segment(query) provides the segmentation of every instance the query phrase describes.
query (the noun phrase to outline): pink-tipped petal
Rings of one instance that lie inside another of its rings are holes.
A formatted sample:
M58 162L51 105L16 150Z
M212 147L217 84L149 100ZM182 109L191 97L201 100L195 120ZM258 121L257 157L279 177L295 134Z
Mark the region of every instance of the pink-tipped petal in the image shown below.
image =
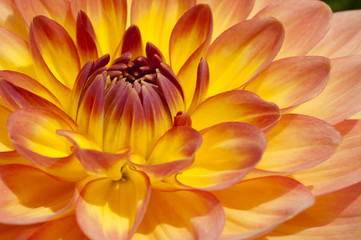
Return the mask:
M0 3L0 26L10 30L25 40L28 39L28 30L25 23L18 10L13 0L2 0Z
M292 56L297 56L304 55L310 51L325 35L328 31L332 15L332 11L328 5L321 1L287 0L289 1L280 1L268 6L256 15L255 18L270 17L274 17L278 19L282 22L285 29L285 39L277 58L282 58Z
M319 96L301 105L291 112L302 114L310 115L324 120L332 124L336 124L350 117L361 110L361 104L359 104L361 100L361 94L359 94L361 90L361 56L355 55L356 56L351 56L333 59L331 61L331 67L330 79L326 87Z
M217 239L222 230L224 223L224 213L222 207L216 198L207 192L195 191L184 191L168 192L154 191L153 189L150 199L147 211L135 235L135 239L150 240L183 239L181 240L202 239L213 240Z
M236 89L249 80L253 76L267 67L272 61L277 54L283 41L284 33L282 24L274 18L265 18L261 19L254 19L242 22L232 27L221 34L212 44L207 54L207 59L210 71L210 81L209 85L208 96L212 96L224 91Z
M334 13L332 17L330 30L328 31L326 35L318 45L309 52L309 55L320 55L330 57L332 58L353 55L361 55L361 47L359 43L359 39L361 38L361 31L360 27L361 21L361 10L355 10L353 11L347 11Z
M269 132L266 135L268 142L268 146L264 155L261 161L257 166L257 168L265 170L281 172L294 172L306 169L314 166L330 158L338 149L342 141L342 137L338 131L332 126L326 122L306 115L288 114L284 114L277 125Z
M134 233L136 228L140 223L143 217L147 207L150 195L150 185L148 177L143 173L131 170L125 166L123 173L124 178L118 181L113 181L109 179L100 179L89 182L82 191L76 205L76 215L79 226L83 230L85 234L94 239L130 239Z
M316 198L315 204L310 208L301 213L297 216L281 225L268 235L265 236L266 239L273 240L281 240L290 239L294 240L315 239L332 239L353 240L361 238L361 230L360 226L361 216L361 183L359 183L336 192L322 196Z
M314 202L314 198L309 190L305 186L294 180L286 177L276 176L271 177L265 177L244 181L227 189L219 191L213 192L222 205L224 209L226 217L226 222L221 237L218 239L227 240L251 239L269 232L282 223L296 215L300 212L310 207Z
M194 163L188 168L176 175L176 179L182 184L193 188L197 188L209 190L217 190L226 188L240 181L246 174L252 170L261 158L264 151L267 145L267 141L262 131L256 127L245 123L228 122L216 125L201 131L203 142L200 148L196 153Z
M134 25L133 25L128 28L124 34L122 44L122 49L121 53L122 55L127 52L131 52L131 53L134 59L135 58L139 56L143 56L144 54L142 39L138 26Z
M8 224L29 224L42 222L60 214L68 209L72 205L73 197L75 193L75 184L58 181L41 171L31 167L22 165L7 165L0 167L0 190L2 194L0 202L0 222Z
M131 156L130 161L135 164L140 169L156 178L164 178L181 171L189 166L193 163L194 155L202 143L202 138L201 134L192 128L182 126L180 127L175 127L166 132L157 142L149 156L146 162L137 155Z
M294 107L315 97L320 94L327 84L331 67L329 59L322 57L292 57L278 60L274 62L266 69L249 82L244 89L255 93L262 97L264 100L276 103L281 109Z
M329 159L312 168L292 174L293 177L307 186L309 186L313 194L317 196L327 194L347 187L361 181L361 148L359 144L361 140L361 120L345 120L334 127L340 132L343 137L343 140L339 150Z
M265 130L276 124L280 117L280 113L277 105L263 100L255 94L244 90L236 90L222 93L207 99L202 103L198 107L191 115L193 127L196 129L200 130L222 122L243 122L251 124Z

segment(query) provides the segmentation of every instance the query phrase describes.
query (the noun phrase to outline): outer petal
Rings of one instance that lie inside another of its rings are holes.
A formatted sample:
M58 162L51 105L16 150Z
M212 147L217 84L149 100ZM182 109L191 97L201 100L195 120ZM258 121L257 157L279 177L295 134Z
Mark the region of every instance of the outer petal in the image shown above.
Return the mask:
M333 14L331 23L331 27L326 36L322 40L315 48L310 51L309 55L320 55L334 58L335 57L339 57L353 55L361 55L361 47L359 43L359 39L361 38L361 31L360 27L361 21L361 10L352 11L338 12Z
M150 201L145 215L133 239L162 240L170 239L181 240L202 239L213 240L217 239L223 228L224 222L224 213L222 208L217 199L207 192L193 191L184 191L168 192L152 191Z
M176 173L190 166L193 161L195 153L202 143L202 137L200 133L193 129L188 127L181 126L179 127L175 127L166 132L158 141L154 147L147 160L141 158L135 155L131 156L130 161L135 164L140 169L154 177L159 178L164 178Z
M39 225L36 224L32 225L12 225L0 224L0 239L3 240L7 240L11 239L22 240L28 238L37 230Z
M27 29L25 24L13 0L2 0L0 3L0 26L5 27L24 39L28 39L28 29Z
M343 141L339 150L328 160L312 168L292 174L292 177L300 181L307 186L309 186L313 194L317 196L337 191L344 188L361 181L361 149L360 145L361 137L361 120L345 120L334 127L343 135Z
M201 0L197 0L197 3L209 4L212 10L214 21L214 26L213 39L218 36L227 29L236 24L246 19L248 15L251 11L253 7L255 0Z
M77 203L76 210L77 221L82 230L90 237L97 239L130 239L143 217L149 200L150 190L150 185L149 180L145 174L131 170L126 167L123 173L125 178L116 182L109 179L100 179L89 182L84 188Z
M257 166L257 168L270 171L293 172L312 167L326 160L334 154L337 150L342 141L342 138L338 131L335 130L334 127L323 121L309 116L290 114L283 115L279 123L266 135L268 142L268 147L261 161Z
M225 211L226 217L226 223L220 239L249 239L269 232L283 222L311 206L314 202L314 198L308 189L297 181L286 177L276 176L272 177L266 177L245 181L224 190L213 192L213 193L221 203Z
M0 105L0 132L4 134L1 134L0 137L0 152L3 152L10 151L14 150L14 147L13 147L9 137L7 133L7 128L6 126L8 117L9 117L12 112L6 108Z
M331 67L329 59L322 57L293 57L289 58L281 59L272 63L269 67L254 78L246 85L245 89L260 95L264 100L276 103L281 109L294 107L313 98L321 93L327 84Z
M207 59L210 70L210 82L208 96L214 95L218 93L237 88L246 82L251 76L267 67L277 54L283 41L284 31L281 23L272 18L265 18L263 19L255 19L239 23L221 34L212 44L207 54Z
M285 30L285 40L277 57L280 58L291 56L304 55L310 51L324 36L328 30L332 15L332 11L327 4L321 1L287 0L289 1L280 1L265 8L255 16L255 18L272 16L278 19L283 23Z
M262 129L266 129L274 125L279 120L280 116L279 109L275 104L264 101L254 93L242 90L235 90L233 91L225 92L207 99L202 103L198 107L191 115L194 128L200 130L219 123L233 121L250 123Z
M361 56L350 56L348 57L333 59L330 64L332 65L330 79L324 91L318 96L310 101L303 104L293 111L295 113L310 115L324 120L332 124L336 124L348 118L361 110L361 105L359 104L361 100L361 95L359 94L361 90Z
M317 196L315 205L300 214L293 219L288 221L283 224L273 232L261 239L274 240L282 240L286 239L299 240L309 239L314 240L322 240L337 239L350 240L359 239L361 235L360 223L361 219L361 183L352 186L324 196L318 197Z
M256 127L245 123L232 123L228 122L216 125L201 131L203 142L196 154L194 163L188 168L176 175L176 179L182 184L194 188L198 188L210 190L217 190L226 188L240 181L246 174L252 170L261 158L264 151L267 145L267 141L262 131Z
M42 222L60 214L66 210L71 206L72 200L75 192L75 188L73 184L58 181L52 178L43 172L34 168L22 165L7 165L0 167L0 173L1 179L0 184L0 188L2 195L0 202L0 222L8 224L28 224Z

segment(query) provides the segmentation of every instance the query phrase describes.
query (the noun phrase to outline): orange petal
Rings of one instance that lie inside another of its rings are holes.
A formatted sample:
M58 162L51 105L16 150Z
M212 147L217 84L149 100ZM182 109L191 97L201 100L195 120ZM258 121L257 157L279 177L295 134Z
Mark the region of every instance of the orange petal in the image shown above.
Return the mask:
M262 131L256 127L245 123L228 122L216 125L201 131L203 142L195 157L194 163L188 168L176 175L176 179L182 184L194 188L198 188L210 190L217 190L226 188L240 181L246 174L252 170L261 158L264 151L267 145L267 141Z
M142 35L144 42L150 42L159 48L166 58L166 62L170 63L168 57L169 55L169 40L171 36L171 33L175 25L178 20L183 14L185 12L193 6L195 1L193 0L133 0L131 6L131 23L138 26Z
M78 224L85 234L95 239L130 239L143 217L147 207L150 195L150 185L149 180L145 174L131 170L127 167L125 167L122 180L117 181L113 181L109 179L100 179L89 182L82 191L78 200L76 208L76 213Z
M213 39L218 36L227 29L236 24L246 19L248 15L251 11L253 7L255 0L201 0L197 0L197 4L202 3L209 4L212 10L214 21L214 26Z
M71 2L72 6L73 15L80 10L84 10L87 14L92 24L101 49L98 49L98 53L100 56L105 54L109 54L113 56L120 43L124 33L126 25L127 15L127 0L107 0L103 1L93 0L76 0Z
M13 32L17 35L26 40L28 39L28 30L25 24L23 19L20 14L13 0L2 0L0 3L0 26L4 27L9 30Z
M327 195L321 196L316 198L316 202L312 207L301 213L299 215L283 224L270 234L266 236L267 239L274 240L279 240L290 239L294 240L315 239L334 239L353 240L361 238L361 231L360 227L361 215L361 182L352 186Z
M14 150L14 147L13 147L9 137L7 133L7 120L10 115L12 112L6 108L0 105L0 132L4 134L1 134L0 137L0 152L3 152L10 151Z
M123 39L121 55L122 55L127 52L131 52L131 53L134 59L135 58L139 56L143 56L145 54L144 53L141 34L138 27L139 26L133 25L128 28L124 34Z
M348 56L348 57L333 59L331 61L332 68L331 69L330 79L324 91L317 97L303 104L291 112L302 114L310 115L324 120L332 124L336 124L350 117L361 110L361 105L359 104L361 100L361 94L359 94L361 90L361 56Z
M170 62L173 70L177 75L182 83L185 94L186 103L190 103L196 87L196 83L197 75L196 75L199 59L204 56L207 49L210 43L211 39L213 23L211 10L208 5L197 5L186 12L179 20L173 29L170 41Z
M43 16L37 16L32 21L30 28L30 44L33 56L35 56L35 65L41 65L41 61L37 59L37 55L39 54L41 58L54 76L57 79L66 86L71 89L73 86L77 75L80 69L80 62L76 47L72 39L63 27L56 22ZM60 51L63 54L59 54Z
M268 142L268 146L262 160L257 166L257 168L271 171L290 172L294 172L312 167L330 158L338 149L342 141L342 138L340 134L334 127L323 121L306 115L285 114L274 128L266 134Z
M40 224L26 225L12 225L0 224L0 239L3 240L8 240L12 239L21 240L29 239L30 236L38 229Z
M278 60L274 62L266 69L249 82L246 86L245 89L260 95L264 100L276 103L281 109L294 107L313 98L321 93L327 84L331 67L329 59L322 57L292 57Z
M353 11L347 11L334 13L332 17L330 30L328 31L326 35L318 45L310 51L309 55L320 55L334 58L339 57L353 55L361 55L361 47L359 43L359 39L361 38L361 32L360 28L361 20L361 10L355 10Z
M224 213L222 207L216 198L207 192L195 191L182 191L170 192L152 191L147 211L135 235L135 239L154 240L159 240L174 239L174 238L190 240L191 239L202 239L213 240L217 239L223 228L224 222Z
M281 23L272 18L265 18L263 19L254 19L242 22L232 27L221 34L212 44L207 54L207 59L210 70L210 80L208 96L212 96L218 93L238 88L248 80L252 76L261 71L269 65L277 54L283 41L284 31Z
M31 165L27 160L20 155L14 150L9 150L7 151L1 151L0 154L0 166L11 164L18 164L27 165Z
M283 23L285 30L285 39L277 58L281 58L291 56L305 55L307 53L324 37L328 30L332 15L332 11L328 5L321 1L288 0L290 1L280 1L265 8L255 16L255 18L270 17L274 17L278 19Z
M0 27L1 40L0 51L0 70L4 70L4 69L16 71L24 73L29 75L34 76L33 62L29 49L29 44L22 38L18 36L9 30L2 27Z
M265 130L277 123L280 117L280 113L278 108L275 104L264 101L254 93L242 90L236 90L222 93L207 99L202 103L198 107L191 115L194 128L200 130L219 123L232 121L249 123Z
M193 161L195 153L200 146L202 142L201 134L192 128L182 126L180 127L175 127L166 132L157 142L145 163L143 159L136 155L131 156L130 161L136 165L136 167L157 178L164 178L176 173L190 166Z
M361 148L359 144L361 140L361 120L345 120L334 127L342 134L343 140L340 149L331 158L312 168L292 174L293 177L307 186L309 186L313 194L317 196L327 194L347 187L361 181L361 163L360 159L361 153Z
M304 186L295 180L285 177L277 176L260 178L244 181L227 189L214 192L213 193L221 203L224 209L226 217L226 222L220 239L252 239L257 236L262 235L270 231L288 219L296 215L300 212L310 207L314 202L314 198L309 190Z
M60 214L72 206L73 197L75 192L74 184L58 181L41 171L31 167L22 165L8 165L0 167L0 172L1 178L0 185L0 189L2 193L2 197L0 201L0 222L8 224L29 224L42 222Z

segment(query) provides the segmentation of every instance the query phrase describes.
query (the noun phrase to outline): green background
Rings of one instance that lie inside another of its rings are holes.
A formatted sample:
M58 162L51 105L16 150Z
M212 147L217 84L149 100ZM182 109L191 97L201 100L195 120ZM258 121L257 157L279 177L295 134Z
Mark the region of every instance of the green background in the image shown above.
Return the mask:
M361 0L324 0L324 2L325 2L331 7L333 11L338 11L354 9L361 9Z

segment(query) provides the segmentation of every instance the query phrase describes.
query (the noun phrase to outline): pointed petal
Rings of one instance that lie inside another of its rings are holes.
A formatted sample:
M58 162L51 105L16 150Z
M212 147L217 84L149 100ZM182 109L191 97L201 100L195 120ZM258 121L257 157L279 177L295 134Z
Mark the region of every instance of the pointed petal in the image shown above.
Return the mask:
M57 79L63 84L69 88L72 88L77 75L80 69L80 60L74 42L64 28L56 22L43 16L38 16L34 18L30 27L30 44L33 55L38 55L33 53L37 50L46 65L55 77ZM35 64L39 64L36 60ZM60 51L63 54L59 54Z
M312 167L330 158L338 149L342 141L342 137L338 131L331 125L319 119L304 115L288 114L284 114L279 122L271 131L266 134L268 142L268 146L262 160L257 166L257 168L270 171L289 172L295 172Z
M361 95L359 94L361 90L361 56L348 56L348 57L333 59L331 61L332 68L331 69L330 79L324 91L317 97L303 104L291 112L313 116L324 120L332 124L336 124L350 117L361 110L361 105L359 104L361 100Z
M139 56L143 56L145 54L144 53L141 34L138 27L139 26L133 25L128 28L124 34L123 39L121 55L122 55L127 52L131 52L134 59Z
M18 36L9 30L2 27L0 27L1 40L0 49L0 70L4 70L4 69L21 72L29 75L34 76L34 70L32 64L32 60L29 48L29 44L22 38Z
M237 123L233 122L219 124L201 131L203 142L195 157L194 163L188 168L176 175L176 179L182 184L193 188L197 188L209 190L217 190L226 188L240 181L246 174L252 170L261 158L264 151L267 145L267 141L262 131L256 127L245 123Z
M94 60L98 59L98 52L97 48L98 44L94 29L91 22L89 18L84 11L79 11L78 16L77 14L76 29L76 39L77 47L79 54L81 62L81 66L82 66L90 60Z
M76 213L78 224L85 234L95 239L130 239L142 219L148 204L150 193L150 185L149 180L146 175L140 172L134 171L126 167L123 173L124 177L121 181L113 181L109 179L101 179L92 181L87 184L82 191L78 200L76 208Z
M314 202L314 198L309 190L304 186L295 180L285 177L277 176L273 176L244 181L227 189L214 192L213 193L221 203L224 209L226 217L226 223L220 239L250 239L266 233L270 231L288 219L296 215L300 212L310 207Z
M361 21L361 10L355 10L353 11L347 11L334 13L332 17L330 30L327 33L327 34L317 46L310 51L309 55L320 55L329 57L333 58L338 57L353 55L361 55L361 47L359 43L359 39L361 38L361 31L360 27Z
M292 57L278 60L274 62L266 69L249 82L244 89L255 93L262 97L264 100L276 103L281 109L294 107L313 98L321 93L327 84L331 67L329 59L322 57Z
M182 127L175 127L166 132L157 142L149 156L146 162L138 156L132 155L129 160L136 165L140 169L152 176L158 178L164 178L176 173L190 166L193 161L195 153L202 143L202 135L192 128L180 126Z
M75 190L74 184L57 181L41 171L31 167L20 165L8 165L0 167L0 174L1 178L0 183L0 191L3 193L0 201L0 222L8 224L30 224L44 221L60 214L68 209L72 203Z
M66 217L58 219L53 221L47 222L44 224L37 230L33 233L29 239L30 240L47 240L52 239L73 240L75 239L82 240L88 239L87 238L78 226L76 219L74 215L71 215Z
M159 48L166 58L166 62L169 63L169 40L171 36L171 33L176 23L181 16L189 9L195 4L195 0L133 0L131 6L131 24L137 25L139 27L144 42L150 42Z
M309 187L314 195L318 196L330 193L347 187L361 181L361 163L360 159L361 153L361 148L359 144L361 140L361 120L345 120L334 127L342 134L343 140L339 150L331 158L312 168L292 174L292 177Z
M317 197L315 205L300 214L293 219L287 221L266 237L271 240L279 240L290 239L294 240L315 239L337 239L350 240L359 239L361 235L360 223L361 219L361 184L359 183L352 186L324 196Z
M254 19L242 22L232 27L221 34L212 44L207 54L207 59L210 70L210 80L208 96L212 96L218 93L238 88L248 80L252 76L266 68L277 54L281 46L283 40L284 32L282 24L275 19L271 18L266 18L262 19Z
M254 93L242 90L236 90L222 93L207 99L202 103L198 107L191 115L192 119L193 128L200 130L222 122L246 122L265 130L277 123L280 117L279 109L275 104L264 101Z
M288 0L290 1L280 1L267 7L257 14L254 18L270 17L274 17L278 19L283 23L285 30L285 39L277 58L282 58L292 56L306 55L325 35L328 31L332 15L332 11L328 5L321 1Z
M0 26L1 26L13 32L17 35L24 39L28 39L28 30L25 24L23 19L20 14L13 0L4 0L0 2Z
M188 240L195 239L202 239L213 240L217 239L223 227L224 221L224 213L222 208L217 199L207 192L195 191L182 191L170 192L152 191L147 211L135 235L135 239L160 240L164 240L174 238L176 235L180 239Z

